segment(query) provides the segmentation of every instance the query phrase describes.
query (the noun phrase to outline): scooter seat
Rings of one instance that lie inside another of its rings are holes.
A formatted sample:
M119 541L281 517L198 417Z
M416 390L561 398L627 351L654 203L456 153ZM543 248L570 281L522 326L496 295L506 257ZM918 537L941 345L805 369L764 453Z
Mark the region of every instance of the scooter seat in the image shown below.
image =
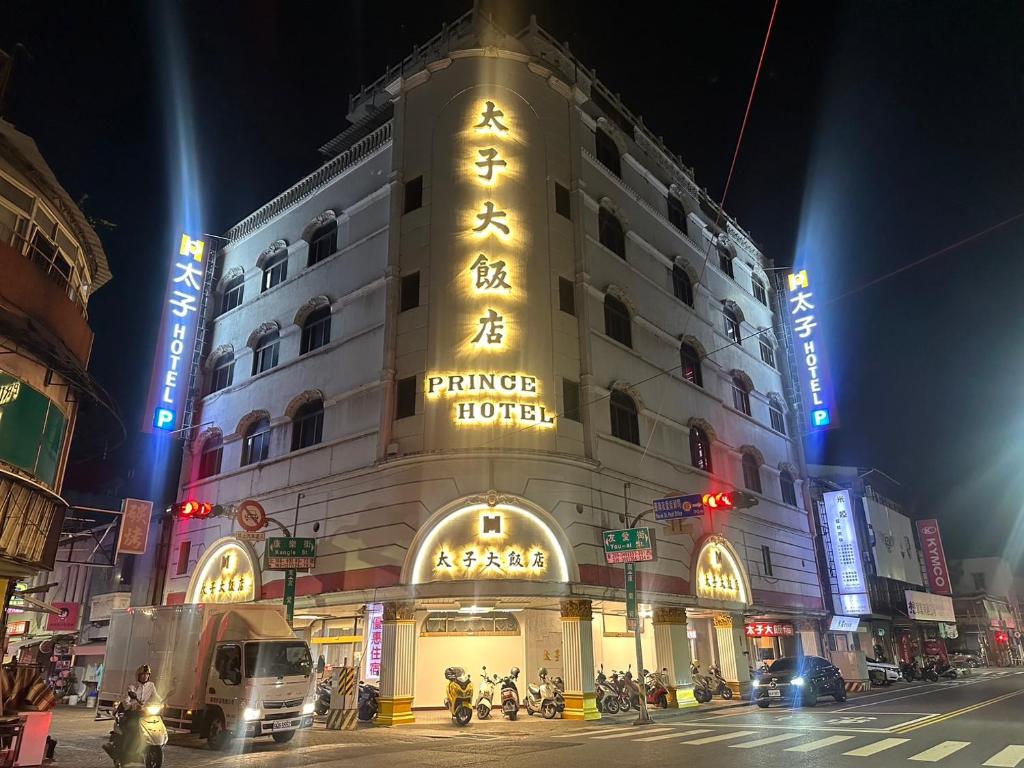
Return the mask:
M528 687L529 692L534 695L539 696L540 692L540 688L536 685L530 684Z

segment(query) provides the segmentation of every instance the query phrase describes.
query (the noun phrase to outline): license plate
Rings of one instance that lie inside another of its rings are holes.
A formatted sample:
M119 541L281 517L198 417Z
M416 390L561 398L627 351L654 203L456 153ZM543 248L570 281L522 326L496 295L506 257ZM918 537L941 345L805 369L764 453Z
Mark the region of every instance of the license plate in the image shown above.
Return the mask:
M782 695L782 691L777 689L769 689L768 694L770 698L781 697Z
M280 720L274 722L273 726L273 730L285 730L293 728L297 725L295 721L291 720Z

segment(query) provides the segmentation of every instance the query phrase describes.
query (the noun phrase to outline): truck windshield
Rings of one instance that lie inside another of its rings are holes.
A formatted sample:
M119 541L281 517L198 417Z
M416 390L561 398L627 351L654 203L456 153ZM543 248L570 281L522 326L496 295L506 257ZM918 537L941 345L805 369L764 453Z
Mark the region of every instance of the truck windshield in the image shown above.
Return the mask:
M246 678L286 677L291 676L307 676L311 673L313 664L307 645L300 641L246 642L244 671Z

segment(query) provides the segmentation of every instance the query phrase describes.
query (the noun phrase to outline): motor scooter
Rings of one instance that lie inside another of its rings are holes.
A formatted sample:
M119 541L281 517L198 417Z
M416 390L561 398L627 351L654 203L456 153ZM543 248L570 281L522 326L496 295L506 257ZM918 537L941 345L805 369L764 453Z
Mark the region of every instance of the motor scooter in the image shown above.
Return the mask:
M478 719L483 720L489 718L495 686L499 681L498 675L489 676L486 671L486 666L482 667L481 682L478 693L476 708Z
M114 763L114 768L122 768L130 764L141 764L148 768L162 768L163 748L168 742L168 733L161 716L162 704L156 700L152 700L139 711L138 699L134 692L129 691L128 695L131 702L137 708L131 712L119 704L114 716L115 724L109 735L109 741L102 746Z
M445 705L454 721L460 726L465 726L470 722L473 712L472 704L473 700L473 686L469 675L462 667L450 667L445 670L445 677L448 681Z
M729 700L733 698L733 692L727 682L722 675L720 669L716 664L709 667L709 674L711 678L711 684L714 691L724 699Z
M325 716L329 712L332 693L330 681L325 680L317 684L316 689L316 698L314 704L314 713L318 716Z
M646 692L646 698L648 705L656 706L665 710L668 706L668 700L669 696L667 684L667 667L659 673L650 672L644 669Z
M612 680L616 687L619 695L618 698L620 711L625 712L630 710L631 708L640 709L640 689L633 677L631 666L624 672L613 672Z
M695 700L700 704L710 702L714 694L713 682L709 676L700 673L699 663L696 659L691 662L691 679L693 683L693 692Z
M936 669L934 660L930 659L925 663L921 672L921 679L931 682L937 682L939 679L939 675Z
M539 684L528 684L526 696L524 702L528 715L533 715L539 712L546 719L553 719L564 707L564 699L558 685L562 679L557 677L548 678L548 670L542 666L538 671Z
M902 677L905 681L910 682L921 677L921 670L914 661L909 661L901 664L900 667Z
M509 675L501 679L501 703L503 715L512 721L517 719L520 703L518 688L515 682L519 675L520 671L518 667L513 667L510 671Z
M599 712L603 714L617 714L620 710L617 690L603 673L603 664L596 674L595 685L596 704Z
M379 712L379 691L378 687L372 684L364 682L360 682L358 696L358 705L357 718L362 722L369 722L375 719Z

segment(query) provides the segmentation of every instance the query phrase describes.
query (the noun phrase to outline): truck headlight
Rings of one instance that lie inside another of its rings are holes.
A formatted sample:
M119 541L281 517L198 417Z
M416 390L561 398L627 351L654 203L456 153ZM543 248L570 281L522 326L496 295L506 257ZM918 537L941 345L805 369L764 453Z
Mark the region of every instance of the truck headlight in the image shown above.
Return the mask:
M261 719L261 712L259 708L251 707L246 707L243 711L242 716L243 720L250 721Z
M305 715L313 714L315 708L313 702L309 702L304 704L302 710L302 714Z
M797 676L790 681L792 685L799 687L803 686L805 682L802 676Z
M146 715L153 716L159 715L162 710L162 705L158 704L152 704L146 706L144 710Z

